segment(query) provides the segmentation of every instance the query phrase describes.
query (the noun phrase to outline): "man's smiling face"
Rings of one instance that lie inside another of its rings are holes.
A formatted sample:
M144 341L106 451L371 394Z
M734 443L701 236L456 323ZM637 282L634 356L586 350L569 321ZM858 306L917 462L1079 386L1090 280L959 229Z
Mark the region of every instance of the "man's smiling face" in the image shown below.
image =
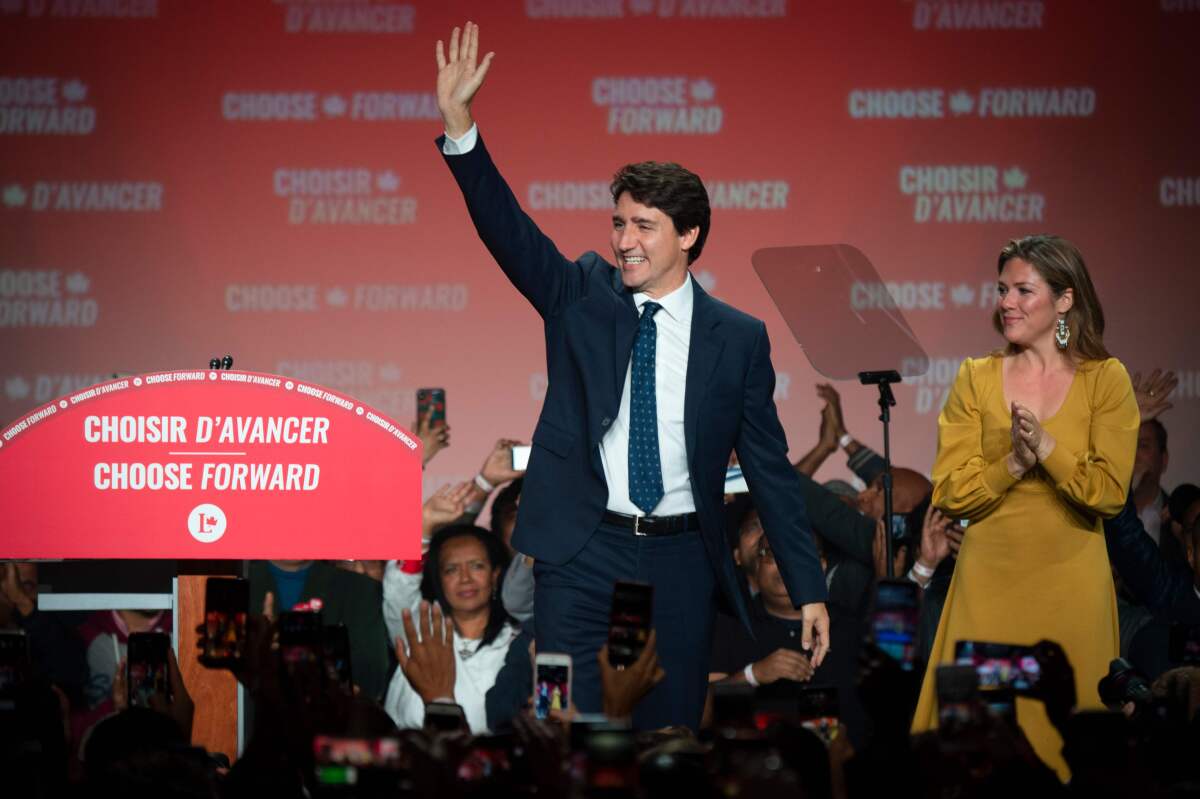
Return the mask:
M658 209L638 203L626 192L621 194L614 209L611 242L613 253L625 287L634 292L643 292L654 298L661 297L682 285L687 275L688 250L696 240L699 228L687 231L681 236L676 230L671 218Z

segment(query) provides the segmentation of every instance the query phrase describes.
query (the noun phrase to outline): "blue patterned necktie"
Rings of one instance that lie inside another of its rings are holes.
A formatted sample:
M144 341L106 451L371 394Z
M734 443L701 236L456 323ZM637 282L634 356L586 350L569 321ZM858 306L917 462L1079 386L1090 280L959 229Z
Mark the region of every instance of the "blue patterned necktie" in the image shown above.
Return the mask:
M657 424L655 373L656 343L656 325L652 317L662 306L653 302L645 302L634 344L631 363L631 384L628 461L629 471L629 494L631 502L647 514L651 513L664 494L661 470Z

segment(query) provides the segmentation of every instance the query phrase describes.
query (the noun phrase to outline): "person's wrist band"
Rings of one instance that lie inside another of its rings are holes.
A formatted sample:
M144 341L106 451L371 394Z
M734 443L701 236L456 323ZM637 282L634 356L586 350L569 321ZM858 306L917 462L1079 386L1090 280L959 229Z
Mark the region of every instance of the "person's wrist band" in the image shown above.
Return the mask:
M854 439L849 433L844 433L838 440L838 447L845 450Z
M935 572L935 569L930 569L922 564L918 561L913 562L912 570L918 575L926 579L932 578Z
M477 473L474 479L475 485L481 490L489 494L495 490L495 486L490 483L481 473Z
M929 582L929 578L922 578L916 571L915 567L910 569L907 575L907 578L922 588L925 588Z
M756 678L753 671L753 663L749 663L744 668L743 673L747 683L753 687L759 687L759 682Z

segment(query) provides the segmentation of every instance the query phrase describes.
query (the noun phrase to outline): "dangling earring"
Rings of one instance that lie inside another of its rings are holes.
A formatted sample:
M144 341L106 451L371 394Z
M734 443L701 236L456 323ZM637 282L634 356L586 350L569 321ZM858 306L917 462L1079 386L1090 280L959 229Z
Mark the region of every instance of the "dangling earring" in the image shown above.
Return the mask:
M1065 350L1069 344L1071 333L1070 328L1066 325L1065 316L1058 319L1056 329L1054 335L1057 347L1061 350Z

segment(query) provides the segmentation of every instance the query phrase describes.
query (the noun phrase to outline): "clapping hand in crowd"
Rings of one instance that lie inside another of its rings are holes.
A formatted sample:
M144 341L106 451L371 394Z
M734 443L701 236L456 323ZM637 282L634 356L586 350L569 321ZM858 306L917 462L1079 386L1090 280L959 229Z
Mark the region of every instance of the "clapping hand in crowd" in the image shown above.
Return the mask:
M950 531L959 526L955 520L944 514L938 509L930 505L924 516L922 534L917 562L930 571L936 569L944 559L957 549L956 543L952 543ZM958 540L961 541L961 532Z
M1178 384L1178 379L1173 371L1163 371L1157 368L1144 379L1140 372L1135 374L1131 381L1142 422L1156 418L1174 406L1167 400Z
M465 514L468 500L474 488L474 484L470 482L462 482L453 486L446 484L433 493L424 503L422 509L422 536L427 540L439 528L455 522Z

